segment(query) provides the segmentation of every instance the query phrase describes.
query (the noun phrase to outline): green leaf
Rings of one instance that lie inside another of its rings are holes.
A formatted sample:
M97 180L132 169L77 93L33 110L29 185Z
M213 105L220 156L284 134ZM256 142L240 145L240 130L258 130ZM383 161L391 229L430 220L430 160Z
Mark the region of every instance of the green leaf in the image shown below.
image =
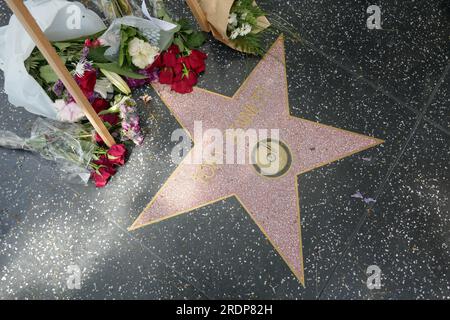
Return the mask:
M91 48L90 48L88 56L88 59L91 61L101 63L108 63L109 61L110 60L106 59L105 54L106 50L110 47L103 46L99 46L101 47Z
M181 30L180 32L184 33L185 34L189 35L194 33L194 30L190 29L186 29L188 30Z
M176 24L176 27L173 29L171 29L171 32L175 33L173 34L180 32L181 28L181 27L180 25L173 22L172 23Z
M121 41L119 49L119 58L118 62L119 66L123 66L124 61L125 57L125 48L127 44L128 39L128 35L122 28L121 33Z
M187 43L186 43L189 48L197 48L201 46L202 46L206 39L206 38L203 32L193 32L187 39Z
M58 49L61 51L63 51L72 46L72 43L68 42L54 42L53 45Z
M45 66L40 67L40 77L46 82L50 84L55 82L58 81L58 77L56 74L49 65L45 65Z
M191 29L191 27L190 23L188 19L182 18L177 21L177 24L180 25L181 30L187 30Z
M135 79L146 79L147 77L143 75L136 73L130 69L126 67L122 67L120 66L116 63L95 63L94 66L101 69L116 73L123 76Z
M180 51L182 52L185 51L185 48L183 40L179 37L175 37L173 43L178 46Z

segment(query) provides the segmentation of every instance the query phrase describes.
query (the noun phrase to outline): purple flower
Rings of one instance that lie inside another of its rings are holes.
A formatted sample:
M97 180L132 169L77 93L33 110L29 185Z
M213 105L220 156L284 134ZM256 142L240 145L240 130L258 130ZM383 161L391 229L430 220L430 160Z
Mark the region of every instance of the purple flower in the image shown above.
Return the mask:
M89 47L85 46L82 51L81 59L79 60L83 60L87 59L87 58L89 54Z
M144 138L142 134L140 134L135 138L134 143L138 145L142 145L142 144L144 140Z
M136 72L140 74L146 76L146 78L144 79L135 79L126 77L125 79L130 88L134 89L151 83L153 81L157 80L158 76L158 74L156 70L147 69L143 69Z
M65 89L65 87L61 80L58 79L58 80L54 85L52 89L52 90L58 98L62 96Z
M131 128L130 124L125 121L122 121L122 129L125 131L129 131Z

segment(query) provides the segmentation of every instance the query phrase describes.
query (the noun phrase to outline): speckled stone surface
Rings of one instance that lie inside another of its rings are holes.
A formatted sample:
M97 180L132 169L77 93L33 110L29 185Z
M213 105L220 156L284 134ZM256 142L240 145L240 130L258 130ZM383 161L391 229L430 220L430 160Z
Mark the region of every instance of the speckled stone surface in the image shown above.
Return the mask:
M294 26L304 40L302 44L285 41L291 115L333 126L382 138L387 143L299 176L300 203L306 287L301 285L238 201L231 198L129 233L127 229L175 169L170 154L175 142L170 141L172 132L181 126L152 89L139 90L138 97L147 91L155 99L149 106L140 105L147 138L143 147L134 149L127 164L104 190L67 183L54 165L32 154L0 149L0 298L56 299L81 298L117 299L132 298L167 299L266 298L270 299L405 298L449 298L450 261L449 164L448 90L449 82L449 2L442 0L380 1L384 30L366 30L368 1L331 0L277 1L260 0L261 7L280 16ZM257 63L258 59L240 54L209 38L204 50L209 54L206 74L201 77L200 87L232 96ZM27 135L36 116L9 105L3 90L0 94L0 129L7 129L22 135ZM366 268L377 264L382 272L381 289L368 290ZM77 264L81 270L81 290L68 290L66 268ZM183 1L167 1L175 16L192 18ZM1 25L7 24L10 14L3 1L0 5ZM377 201L366 204L362 199L351 197L358 192Z

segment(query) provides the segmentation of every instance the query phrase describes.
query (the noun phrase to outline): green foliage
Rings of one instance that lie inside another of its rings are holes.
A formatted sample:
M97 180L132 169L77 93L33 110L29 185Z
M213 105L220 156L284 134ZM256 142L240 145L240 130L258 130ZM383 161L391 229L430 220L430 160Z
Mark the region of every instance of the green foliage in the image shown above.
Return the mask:
M131 69L125 66L121 67L116 63L110 62L112 63L94 63L94 66L100 69L102 69L119 74L119 75L135 79L146 79L146 76L136 73Z
M121 41L119 49L119 58L118 62L119 66L123 66L125 62L129 63L131 59L130 58L128 51L128 45L131 40L137 35L137 30L128 26L124 25L121 25L121 32L120 30L121 37Z
M110 62L105 56L105 54L106 50L110 47L104 46L98 46L100 47L90 48L88 56L88 60L93 61L100 63L106 63Z
M35 72L39 69L40 65L46 61L45 59L39 50L34 50L30 56L25 62L25 66L28 73Z
M51 84L55 83L58 79L58 77L51 67L49 66L51 65L44 65L39 68L40 79L41 77L46 83Z
M199 31L194 31L191 26L189 21L186 19L181 19L175 22L178 26L179 30L175 33L174 38L174 42L179 48L181 52L186 52L186 51L198 48L205 42L206 38L203 32Z
M263 34L259 33L257 34L251 33L243 37L239 37L232 41L236 46L238 48L244 52L251 53L260 56L265 55L263 54L267 51L263 48L261 39Z
M58 79L56 75L50 67L45 59L39 50L35 48L28 59L24 62L27 72L43 87L55 83ZM70 71L79 60L81 56L81 51L83 47L83 43L75 42L54 42L52 44L60 57L66 66Z
M243 23L249 23L253 27L257 28L258 26L257 20L258 18L266 15L266 13L259 7L255 5L253 0L239 0L235 1L230 11L231 13L235 13L242 17L243 14L247 16L238 20Z

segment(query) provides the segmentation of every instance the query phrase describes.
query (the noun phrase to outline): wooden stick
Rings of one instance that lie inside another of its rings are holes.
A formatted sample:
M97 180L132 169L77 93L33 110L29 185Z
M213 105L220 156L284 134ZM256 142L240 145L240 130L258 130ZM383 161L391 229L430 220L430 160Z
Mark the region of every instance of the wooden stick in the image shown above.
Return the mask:
M186 0L187 3L200 26L201 30L205 32L210 32L211 30L205 14L201 8L197 0Z
M24 4L22 0L6 0L8 5L32 39L55 73L63 83L78 105L82 109L86 116L105 143L110 147L114 145L115 143L114 139L85 96L60 58L55 50L30 13L28 9Z

